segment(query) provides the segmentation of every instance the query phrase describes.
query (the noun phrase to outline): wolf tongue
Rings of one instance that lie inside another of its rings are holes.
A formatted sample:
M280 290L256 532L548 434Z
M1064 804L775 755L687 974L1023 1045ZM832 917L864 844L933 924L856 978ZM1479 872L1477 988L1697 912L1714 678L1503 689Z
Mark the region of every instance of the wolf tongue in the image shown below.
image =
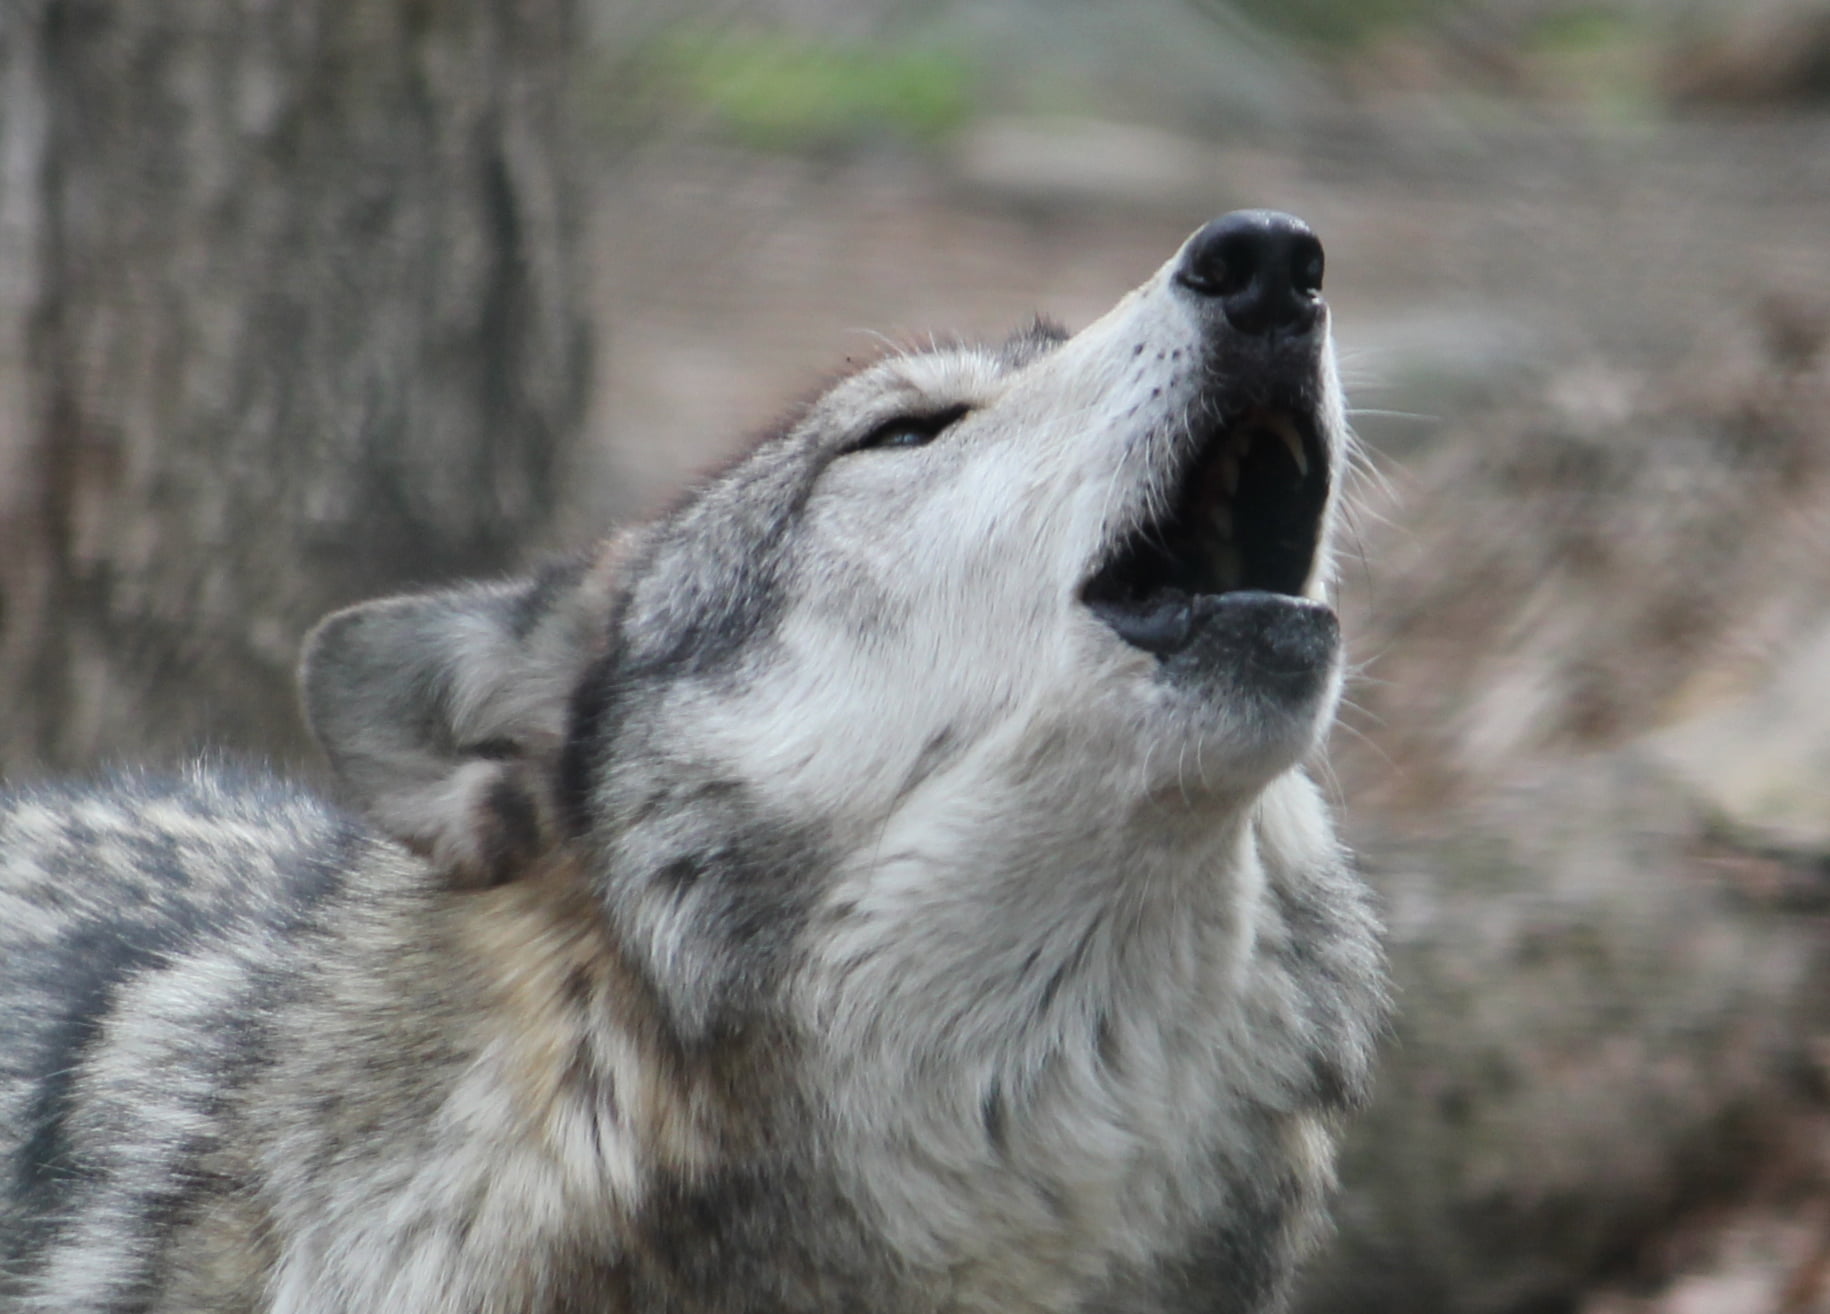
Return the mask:
M1090 608L1125 641L1137 647L1161 655L1181 647L1189 638L1193 623L1190 597L1180 589L1166 586L1136 600L1098 600L1089 603Z

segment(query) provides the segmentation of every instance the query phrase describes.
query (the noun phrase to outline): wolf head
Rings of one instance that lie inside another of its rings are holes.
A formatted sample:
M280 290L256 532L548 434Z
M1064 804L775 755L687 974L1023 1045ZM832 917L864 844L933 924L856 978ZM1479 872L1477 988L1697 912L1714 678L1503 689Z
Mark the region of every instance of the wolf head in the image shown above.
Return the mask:
M580 846L599 894L689 1031L771 991L813 921L839 907L952 895L1010 905L1123 897L1124 885L1236 841L1268 788L1311 754L1332 715L1341 679L1336 623L1324 600L1347 439L1320 289L1321 247L1298 220L1248 211L1212 222L1099 321L1071 337L1041 325L995 348L943 347L889 356L850 375L660 520L526 581L369 603L330 617L309 641L303 679L308 716L341 777L377 821L464 884L506 881L555 845Z

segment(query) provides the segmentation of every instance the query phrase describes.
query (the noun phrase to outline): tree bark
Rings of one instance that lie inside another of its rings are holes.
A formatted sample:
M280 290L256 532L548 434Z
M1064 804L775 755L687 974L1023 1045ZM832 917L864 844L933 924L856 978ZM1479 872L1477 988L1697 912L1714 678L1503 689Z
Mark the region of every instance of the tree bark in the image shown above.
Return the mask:
M9 0L0 23L0 769L12 776L112 759L142 761L216 747L298 763L310 760L293 693L293 668L301 634L327 610L364 595L505 566L550 517L575 452L589 355L575 267L561 68L573 32L568 0Z

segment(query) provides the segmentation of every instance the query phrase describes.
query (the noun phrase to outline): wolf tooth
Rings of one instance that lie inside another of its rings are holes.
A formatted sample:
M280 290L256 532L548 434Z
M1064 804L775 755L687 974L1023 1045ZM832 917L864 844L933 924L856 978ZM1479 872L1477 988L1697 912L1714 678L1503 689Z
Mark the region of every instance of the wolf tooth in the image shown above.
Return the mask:
M1363 1099L1384 1004L1375 924L1302 763L1317 751L1341 686L1339 638L1325 599L1347 438L1319 289L1321 248L1298 220L1254 211L1219 218L1103 318L1073 338L1041 325L999 346L892 354L847 378L666 517L529 578L380 601L331 616L310 639L302 675L308 716L361 819L283 783L220 770L16 790L0 806L0 1310L301 1314L794 1311L1255 1311L1276 1307L1322 1213L1337 1119Z

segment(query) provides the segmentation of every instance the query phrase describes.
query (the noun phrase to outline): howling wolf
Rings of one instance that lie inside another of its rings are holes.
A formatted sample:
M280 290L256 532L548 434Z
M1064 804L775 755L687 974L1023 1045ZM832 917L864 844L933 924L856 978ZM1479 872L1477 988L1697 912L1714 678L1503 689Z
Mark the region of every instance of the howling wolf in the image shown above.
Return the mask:
M1347 443L1313 233L1289 215L1242 211L1207 224L1153 277L1077 337L1040 325L998 346L895 354L857 371L658 521L524 579L373 602L329 617L309 640L302 676L307 714L356 812L263 777L219 770L20 789L0 799L0 1310L128 1314L681 1314L1260 1311L1277 1307L1322 1215L1337 1121L1363 1098L1384 1003L1376 925L1303 764L1318 751L1342 684L1337 622L1325 600Z

